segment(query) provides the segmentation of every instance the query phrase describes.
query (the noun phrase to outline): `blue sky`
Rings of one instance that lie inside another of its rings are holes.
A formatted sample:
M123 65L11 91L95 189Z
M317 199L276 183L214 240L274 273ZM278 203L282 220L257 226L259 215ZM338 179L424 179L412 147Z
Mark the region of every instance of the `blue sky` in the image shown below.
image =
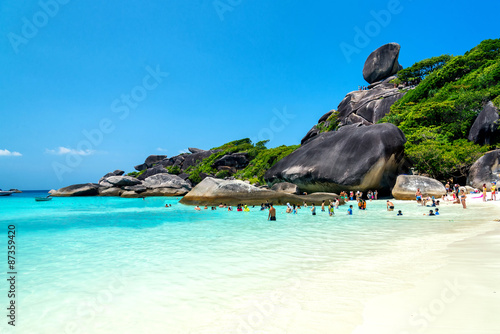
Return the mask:
M76 183L95 182L104 174L115 169L130 171L150 154L176 155L188 147L210 148L239 138L270 139L269 147L296 144L324 113L336 107L345 95L364 83L362 75L363 64L370 52L389 41L401 44L400 63L408 67L418 60L447 53L456 55L462 54L485 39L499 37L498 18L499 2L374 1L330 2L239 0L145 1L43 0L39 1L3 1L0 5L0 59L1 67L0 92L0 188L51 189Z

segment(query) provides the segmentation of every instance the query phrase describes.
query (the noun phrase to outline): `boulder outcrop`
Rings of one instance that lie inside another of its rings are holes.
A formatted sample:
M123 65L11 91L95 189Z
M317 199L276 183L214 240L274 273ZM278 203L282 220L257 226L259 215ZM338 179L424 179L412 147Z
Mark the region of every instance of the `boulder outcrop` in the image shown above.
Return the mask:
M498 132L499 128L499 111L490 100L485 106L478 116L472 126L469 132L468 139L480 145L490 145L490 143L494 141L499 134Z
M141 181L135 178L128 176L111 176L105 179L105 181L116 187L131 186L136 185L141 183Z
M137 176L137 179L142 181L151 176L158 174L167 174L168 172L166 168L163 166L161 165L157 165L153 167L148 169L143 173L141 175Z
M52 196L57 197L83 196L94 196L98 195L99 191L99 185L92 183L88 183L84 184L79 184L73 185L66 187L61 188L51 193Z
M340 200L338 194L328 193L319 193L305 196L301 196L292 194L259 188L239 180L223 180L207 177L181 199L180 203L190 205L218 205L222 203L229 205L245 204L250 205L259 205L268 201L277 205L282 205L287 203L301 205L305 201L309 203L315 202L320 203L324 200L327 201L335 198Z
M248 153L236 153L232 154L228 154L223 156L215 161L212 165L212 167L216 168L224 166L231 167L238 169L245 168L248 164L249 162Z
M414 200L416 199L415 195L418 188L422 192L423 196L434 196L435 198L439 198L446 194L446 189L442 183L434 179L428 177L412 175L399 175L397 178L396 183L392 191L393 197L398 200Z
M300 194L300 192L299 188L295 184L287 182L283 182L275 184L274 184L271 189L272 190L274 191L287 193L292 194Z
M375 124L386 115L390 112L390 107L398 100L403 97L405 93L396 88L387 88L383 86L376 86L374 89L355 91L348 93L338 106L339 120L341 125L360 123L367 125Z
M147 178L143 182L143 186L149 189L165 188L180 189L184 188L186 192L191 190L191 185L187 182L179 177L175 175L165 174L157 174Z
M468 184L473 187L482 190L483 184L486 184L488 192L491 188L492 182L497 182L497 185L500 181L499 175L500 171L500 150L495 150L487 153L475 162L470 169L468 177Z
M110 187L112 188L99 188L99 196L121 196L121 194L125 191L120 188Z
M389 43L380 47L371 53L365 62L363 70L363 76L366 81L371 84L386 78L397 73L401 68L401 64L400 66L398 60L400 49L400 45L396 43Z
M134 167L137 171L141 171L145 169L147 169L153 167L153 165L167 158L167 156L165 155L152 155L148 156L143 164L138 165Z
M344 190L359 190L364 191L377 189L381 193L389 193L395 182L402 161L406 139L401 131L395 126L388 123L369 126L355 125L342 126L338 131L322 133L306 143L289 155L281 160L265 173L265 180L270 184L288 182L296 184L301 190L309 193L326 191L337 193Z

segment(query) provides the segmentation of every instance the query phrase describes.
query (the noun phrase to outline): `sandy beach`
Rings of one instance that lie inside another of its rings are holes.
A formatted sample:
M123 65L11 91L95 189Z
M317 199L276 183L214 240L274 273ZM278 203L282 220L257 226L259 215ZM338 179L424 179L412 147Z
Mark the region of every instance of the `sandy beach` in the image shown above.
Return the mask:
M445 265L417 282L412 288L373 298L366 303L363 315L363 323L352 333L359 334L392 334L425 333L483 334L498 333L500 322L498 315L500 311L500 250L500 223L490 225L491 230L452 244L441 252L444 257ZM473 195L468 195L468 205L484 207L488 216L477 217L478 221L486 219L497 220L500 216L500 201L483 203L481 198L472 199Z

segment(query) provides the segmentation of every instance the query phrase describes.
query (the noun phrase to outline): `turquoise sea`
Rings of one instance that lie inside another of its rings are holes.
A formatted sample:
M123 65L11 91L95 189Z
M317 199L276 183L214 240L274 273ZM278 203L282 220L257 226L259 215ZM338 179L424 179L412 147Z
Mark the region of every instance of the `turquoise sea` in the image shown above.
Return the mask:
M44 193L27 192L0 198L0 248L5 254L1 264L4 277L0 285L1 333L294 333L350 333L362 320L363 304L371 297L411 286L415 280L443 265L447 260L438 253L452 243L491 230L495 223L489 221L491 207L480 204L467 210L455 205L441 205L439 217L422 216L430 209L419 207L413 202L395 202L397 210L402 209L405 216L397 217L395 212L387 212L385 200L369 202L366 211L355 210L353 216L346 216L347 207L343 206L331 217L324 211L312 216L306 207L296 215L284 213L284 207L278 207L277 222L267 222L267 211L228 212L224 209L196 211L192 207L178 204L179 198L161 198L131 199L91 197L87 198L55 198L49 202L35 202L33 198ZM8 290L6 257L8 225L14 225L16 232L16 328L7 324Z

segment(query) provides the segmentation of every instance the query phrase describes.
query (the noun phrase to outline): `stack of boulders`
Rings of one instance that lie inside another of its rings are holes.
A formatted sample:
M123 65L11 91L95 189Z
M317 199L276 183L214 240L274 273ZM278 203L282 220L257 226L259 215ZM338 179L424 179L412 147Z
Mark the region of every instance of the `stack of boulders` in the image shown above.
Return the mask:
M91 183L74 185L56 190L50 192L52 196L66 197L67 196L118 196L130 198L153 196L182 196L189 192L192 188L191 184L177 176L165 173L158 174L148 177L142 181L136 178L130 176L116 175L109 175L114 173L109 173L99 180L98 184Z
M390 107L398 100L404 96L405 91L398 89L392 81L396 78L395 74L402 68L398 61L400 49L400 45L396 43L389 43L379 48L371 53L365 63L363 70L363 75L366 81L370 84L367 90L359 90L348 93L338 106L337 111L337 115L339 126L354 124L359 124L370 125L375 124L386 115L390 112ZM320 133L322 127L328 126L327 120L333 112L332 110L321 117L318 122L304 137L301 142L303 144Z

